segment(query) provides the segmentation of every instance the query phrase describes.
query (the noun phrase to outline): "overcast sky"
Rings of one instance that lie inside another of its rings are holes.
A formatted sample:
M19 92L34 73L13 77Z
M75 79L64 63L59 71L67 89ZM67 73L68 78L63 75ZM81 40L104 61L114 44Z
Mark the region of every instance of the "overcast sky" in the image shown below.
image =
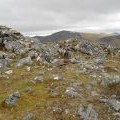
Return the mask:
M9 26L16 29L25 34L38 33L44 34L49 33L56 31L63 30L83 31L92 32L120 32L120 0L0 0L0 24Z

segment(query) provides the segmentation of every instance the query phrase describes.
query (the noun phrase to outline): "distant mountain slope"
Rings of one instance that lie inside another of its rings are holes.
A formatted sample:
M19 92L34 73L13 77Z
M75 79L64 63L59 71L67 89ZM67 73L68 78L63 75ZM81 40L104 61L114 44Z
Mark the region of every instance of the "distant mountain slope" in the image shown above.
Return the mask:
M85 32L87 33L80 33L82 37L84 40L88 40L95 41L101 38L109 36L109 34L103 33L89 33Z
M42 37L44 36L38 36L32 37L40 40L40 42L53 42L57 41L55 42L62 40L75 39L79 40L82 39L82 35L81 37L80 33L76 32L66 31L59 31L61 32L57 32L51 35L46 36Z
M114 47L120 48L120 35L110 35L112 36L104 37L102 38L98 40L98 41L103 43L107 45L110 45Z

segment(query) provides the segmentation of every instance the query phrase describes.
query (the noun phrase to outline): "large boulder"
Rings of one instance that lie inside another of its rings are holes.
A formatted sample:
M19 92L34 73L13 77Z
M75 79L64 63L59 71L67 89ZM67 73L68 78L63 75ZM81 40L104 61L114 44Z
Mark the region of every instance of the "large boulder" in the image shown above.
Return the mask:
M24 39L24 36L20 33L12 29L5 26L0 26L0 48L3 49L7 49L7 50L12 48L12 47L16 45L16 43L11 43L11 42ZM6 43L9 42L8 44ZM14 45L11 45L12 44Z

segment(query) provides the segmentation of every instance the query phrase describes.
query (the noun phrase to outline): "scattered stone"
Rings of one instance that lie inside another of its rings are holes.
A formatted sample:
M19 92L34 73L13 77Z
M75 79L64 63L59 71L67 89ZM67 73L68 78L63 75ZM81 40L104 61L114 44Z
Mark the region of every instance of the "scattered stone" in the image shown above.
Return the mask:
M106 79L102 81L101 85L105 86L109 86L116 85L120 84L120 76L116 75L112 76L110 75L107 77L106 75Z
M55 97L58 96L58 88L57 87L55 88L50 90L50 95L51 97Z
M17 101L20 97L21 96L19 92L17 92L19 91L15 92L9 95L7 99L5 101L6 105L11 106L15 106Z
M91 96L95 97L93 96L99 96L99 95L96 91L92 91L91 94Z
M34 83L42 83L44 80L43 76L39 76L35 77L32 81Z
M10 62L11 62L10 59L6 59L8 58L4 59L0 59L0 68L9 66Z
M24 65L31 65L32 63L32 61L30 57L25 57L27 58L24 58L20 60L19 61L16 65L16 67L20 67Z
M98 120L98 114L95 110L95 108L94 110L91 104L90 104L87 106L85 106L81 104L80 106L79 104L77 111L77 117L78 115L79 119L90 120Z
M0 59L6 59L4 58L8 55L7 54L1 51L0 52Z
M9 70L5 72L5 73L9 75L12 74L13 74L13 70Z
M59 81L64 79L63 78L63 77L58 75L53 75L53 80Z
M28 114L24 116L22 120L36 120L36 116L32 113L26 113Z
M120 110L120 101L115 98L116 97L113 97L109 98L100 98L99 101L106 104L114 111L119 112Z
M67 96L74 98L78 97L82 97L82 95L78 93L76 89L72 87L67 87L65 93Z
M64 59L54 59L52 62L53 66L56 66L57 67L65 65Z
M62 108L56 107L51 108L53 109L53 112L58 114L62 113L63 109L62 111Z
M29 57L30 55L31 59L34 59L38 57L38 53L35 51L33 50L29 52L28 55Z
M26 68L28 72L31 71L31 67L27 66Z
M118 112L120 111L120 101L119 101L115 99L109 99L107 103L112 109Z

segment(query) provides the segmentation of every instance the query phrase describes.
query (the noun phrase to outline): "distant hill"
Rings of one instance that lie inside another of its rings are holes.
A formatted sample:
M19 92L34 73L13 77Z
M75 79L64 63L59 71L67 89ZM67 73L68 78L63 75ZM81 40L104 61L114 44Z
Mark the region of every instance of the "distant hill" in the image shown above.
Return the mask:
M36 36L31 38L37 40L38 40L43 43L50 42L57 42L63 40L75 39L78 40L89 40L91 41L104 43L106 46L110 45L114 47L120 48L120 34L113 34L97 33L81 33L77 32L65 31L61 31L57 32L47 36Z
M80 33L83 39L86 40L96 41L97 40L104 37L109 36L109 34L103 33L89 33L85 32L87 33Z
M38 36L32 37L37 39L41 41L39 42L44 42L42 43L47 42L56 42L62 40L74 39L78 40L82 39L82 35L81 37L80 33L76 32L66 31L59 31L61 32L57 32L51 35L46 36L42 37L44 36Z
M102 38L98 40L98 41L103 43L108 46L109 45L110 45L114 47L120 48L120 35L110 35L112 36L104 37Z

